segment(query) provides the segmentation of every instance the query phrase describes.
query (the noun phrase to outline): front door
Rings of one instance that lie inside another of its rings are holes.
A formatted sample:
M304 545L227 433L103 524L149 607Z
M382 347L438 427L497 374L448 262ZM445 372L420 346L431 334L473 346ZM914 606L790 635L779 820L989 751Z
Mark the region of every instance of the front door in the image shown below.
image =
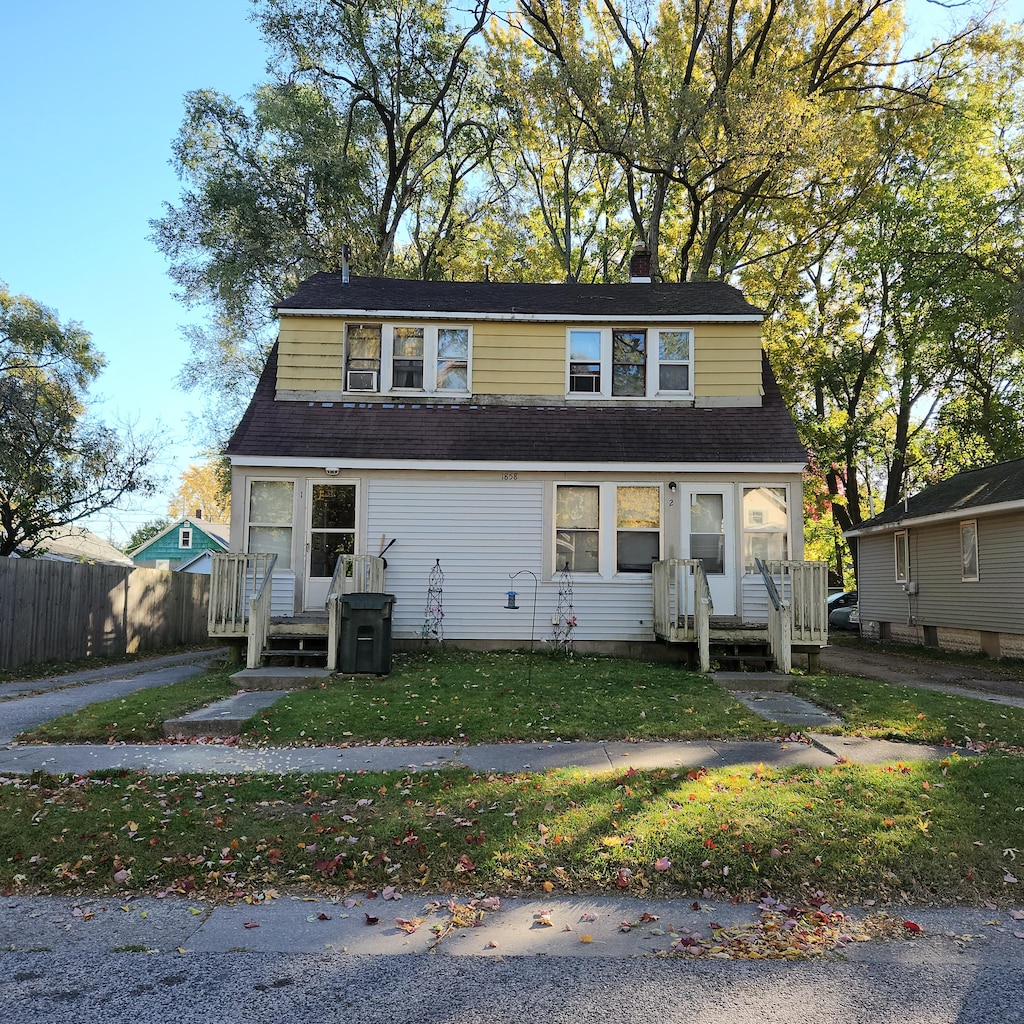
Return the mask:
M698 484L689 486L688 500L683 510L681 547L686 557L702 559L716 616L731 616L736 614L736 590L737 586L733 490L729 487L703 486Z
M306 569L305 608L309 611L323 612L329 587L339 554L355 554L356 501L356 485L352 483L329 483L309 480L307 486L309 521L306 548Z

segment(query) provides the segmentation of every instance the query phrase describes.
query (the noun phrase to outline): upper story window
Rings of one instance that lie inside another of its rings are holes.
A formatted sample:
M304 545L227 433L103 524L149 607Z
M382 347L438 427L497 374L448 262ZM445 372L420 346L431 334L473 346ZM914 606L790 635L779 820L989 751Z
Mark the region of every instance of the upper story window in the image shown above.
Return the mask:
M179 531L179 549L192 549L192 529L183 527Z
M464 394L470 391L470 328L457 326L369 324L349 324L346 330L344 391L386 392L390 391Z
M567 340L568 370L568 395L573 396L594 395L606 397L643 397L688 395L692 393L692 333L689 329L661 328L632 329L622 328L587 329L570 328Z

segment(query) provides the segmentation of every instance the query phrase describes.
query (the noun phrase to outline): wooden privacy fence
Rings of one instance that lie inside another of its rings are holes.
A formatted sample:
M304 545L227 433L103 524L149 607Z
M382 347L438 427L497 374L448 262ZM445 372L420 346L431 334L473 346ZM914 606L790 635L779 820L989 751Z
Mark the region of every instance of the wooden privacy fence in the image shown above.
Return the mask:
M209 595L209 576L144 568L72 563L38 559L0 558L0 670L34 662L133 653L208 641L207 615Z

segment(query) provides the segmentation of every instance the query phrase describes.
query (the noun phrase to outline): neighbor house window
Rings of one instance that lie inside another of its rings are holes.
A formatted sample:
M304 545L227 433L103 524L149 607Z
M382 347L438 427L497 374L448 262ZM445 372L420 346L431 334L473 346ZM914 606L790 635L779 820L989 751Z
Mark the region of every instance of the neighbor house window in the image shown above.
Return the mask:
M567 335L567 395L596 395L606 397L642 397L662 394L673 396L692 393L692 333L690 329L659 328L569 328Z
M894 534L894 547L895 581L900 582L906 582L909 578L909 556L908 535L905 529Z
M616 571L622 573L651 573L653 562L660 558L660 486L619 486L616 491Z
M961 522L960 527L962 567L962 581L979 581L978 529L976 520Z
M191 549L192 545L192 532L191 528L181 528L179 531L179 549Z
M745 566L747 573L757 572L756 560L785 560L789 558L787 492L785 487L762 486L743 488L743 535Z
M250 486L248 540L248 553L270 553L278 555L277 569L291 569L293 508L294 502L294 483L290 481L252 481Z
M556 539L556 572L567 567L570 572L597 573L600 567L600 488L596 486L558 486L556 490L555 515Z

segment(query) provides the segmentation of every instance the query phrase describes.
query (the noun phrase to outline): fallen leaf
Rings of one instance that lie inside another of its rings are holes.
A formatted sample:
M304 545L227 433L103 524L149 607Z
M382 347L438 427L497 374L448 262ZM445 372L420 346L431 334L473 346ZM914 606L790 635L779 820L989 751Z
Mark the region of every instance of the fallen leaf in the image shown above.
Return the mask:
M584 934L579 936L579 941L584 944L589 944L593 942L593 937L589 934Z
M366 925L375 925L379 924L379 918L364 912L365 922Z
M415 917L411 919L396 918L396 924L400 929L408 934L412 934L416 932L425 920L425 918L419 917Z
M914 922L910 921L903 921L903 927L908 933L915 934L920 934L922 930L920 926Z
M663 872L669 870L671 866L671 861L667 856L663 856L655 861L654 865L657 870Z
M252 929L259 928L260 924L254 921L248 921L243 924L245 929Z

